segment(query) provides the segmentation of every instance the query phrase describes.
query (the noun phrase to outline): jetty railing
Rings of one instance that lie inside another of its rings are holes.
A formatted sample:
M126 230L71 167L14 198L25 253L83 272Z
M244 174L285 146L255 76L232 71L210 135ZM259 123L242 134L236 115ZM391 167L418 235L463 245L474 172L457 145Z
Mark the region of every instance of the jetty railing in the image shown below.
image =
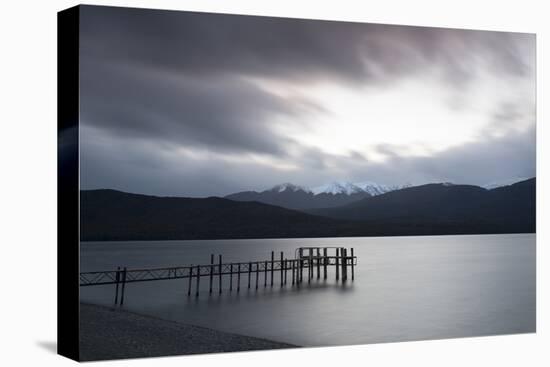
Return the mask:
M187 295L191 297L193 280L195 280L195 297L199 296L200 278L208 278L209 284L209 293L213 293L214 285L214 278L217 278L217 292L222 293L224 276L229 279L229 292L241 290L241 277L246 278L244 286L258 290L260 283L260 275L263 274L263 287L269 286L274 287L275 272L279 273L279 286L283 287L289 283L293 286L300 286L304 280L304 271L309 285L314 277L328 279L328 267L335 267L335 281L347 282L349 273L353 281L355 277L355 267L358 263L352 247L348 255L348 249L341 247L300 247L295 250L294 258L287 259L281 251L277 260L272 250L270 260L224 263L221 254L216 261L213 253L209 264L189 265L174 267L135 269L129 269L125 267L119 267L115 270L86 272L80 273L80 286L115 285L115 294L114 303L122 305L124 301L125 288L127 283L177 279L188 279Z

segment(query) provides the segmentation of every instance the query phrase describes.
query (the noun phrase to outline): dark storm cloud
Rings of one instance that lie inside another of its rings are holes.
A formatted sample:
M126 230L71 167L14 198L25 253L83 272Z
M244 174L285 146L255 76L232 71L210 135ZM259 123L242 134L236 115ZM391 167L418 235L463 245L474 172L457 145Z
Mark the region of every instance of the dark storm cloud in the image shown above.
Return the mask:
M245 189L256 189L287 181L308 185L318 185L335 179L372 180L388 183L447 179L475 183L482 183L524 171L534 174L534 136L511 133L510 128L526 114L514 104L495 113L494 119L501 133L497 139L489 133L480 141L447 150L436 157L424 158L406 157L402 149L383 143L374 148L388 159L384 164L373 162L365 152L353 152L347 157L328 154L318 148L302 145L290 135L284 135L273 122L280 116L299 125L314 116L329 113L306 96L287 97L267 91L251 80L259 77L291 85L326 81L350 88L369 86L375 91L390 87L402 77L422 78L426 74L437 74L449 88L463 92L470 82L489 70L504 77L527 77L534 66L534 36L526 34L487 32L304 20L84 6L81 13L81 62L82 188L109 187L150 194L196 196L221 195ZM251 155L259 155L300 168L296 170L277 169L246 158ZM198 158L189 153L205 151L211 155ZM498 164L505 158L507 165Z
M299 116L303 112L315 112L315 107L297 100L288 100L265 93L250 83L229 77L212 79L205 77L198 79L191 75L181 75L138 67L134 68L112 65L103 67L84 64L81 82L81 118L83 123L108 130L113 134L126 138L146 138L160 143L184 146L196 145L209 146L217 150L237 150L279 155L285 154L283 147L288 139L277 135L267 123L266 116L273 118L279 115Z
M437 65L444 67L446 76L452 76L461 82L476 73L472 59L485 61L491 67L506 73L523 75L529 71L531 60L525 60L523 52L518 52L518 47L526 44L534 48L534 36L528 34L398 26L389 25L246 16L99 7L85 7L81 18L82 51L83 57L101 60L120 61L126 64L141 64L167 70L197 73L239 73L288 78L335 78L354 83L370 79L394 77Z

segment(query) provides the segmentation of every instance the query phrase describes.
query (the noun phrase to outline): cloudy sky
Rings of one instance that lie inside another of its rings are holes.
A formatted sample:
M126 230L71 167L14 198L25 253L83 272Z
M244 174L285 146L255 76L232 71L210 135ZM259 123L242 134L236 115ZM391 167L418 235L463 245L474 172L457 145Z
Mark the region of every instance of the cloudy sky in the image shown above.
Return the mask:
M528 34L366 24L85 6L81 13L81 188L109 188L156 195L200 196L221 195L249 189L264 189L283 182L315 187L335 180L370 181L387 184L442 182L481 184L514 178L535 176L535 35Z

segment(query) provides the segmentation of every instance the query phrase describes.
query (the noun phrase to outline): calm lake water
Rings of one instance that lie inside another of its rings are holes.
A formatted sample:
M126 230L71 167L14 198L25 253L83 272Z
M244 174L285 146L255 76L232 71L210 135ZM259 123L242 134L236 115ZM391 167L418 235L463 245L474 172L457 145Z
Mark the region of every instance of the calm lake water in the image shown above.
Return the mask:
M140 313L226 331L305 346L324 346L534 332L536 323L536 246L534 234L510 235L344 238L124 242L86 242L81 245L81 271L112 270L118 266L137 267L158 267L209 263L211 253L223 255L224 261L268 260L272 251L283 251L288 258L293 257L295 248L302 246L334 246L353 247L358 258L354 281L349 280L345 286L336 282L334 268L330 267L327 281L314 279L310 285L305 281L300 288L288 286L279 288L279 275L275 272L275 286L264 289L262 273L259 291L246 289L247 275L241 278L241 293L229 293L226 278L223 295L208 294L208 278L202 277L200 298L187 297L187 279L127 284L124 308ZM115 286L81 287L81 301L112 306Z

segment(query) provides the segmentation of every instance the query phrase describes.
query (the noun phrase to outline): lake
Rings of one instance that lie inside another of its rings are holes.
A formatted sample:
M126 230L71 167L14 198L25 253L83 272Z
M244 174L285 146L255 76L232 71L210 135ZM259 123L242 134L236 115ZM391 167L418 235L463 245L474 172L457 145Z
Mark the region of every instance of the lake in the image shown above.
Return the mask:
M85 242L81 244L81 271L112 270L119 266L131 268L178 266L189 264L209 264L211 253L223 255L224 262L266 260L283 250L288 258L293 257L295 248L302 246L332 246L353 247L358 258L354 281L349 280L345 285L335 281L335 267L329 267L328 280L313 279L309 286L306 279L300 287L286 286L280 289L278 273L275 274L275 286L263 289L263 273L258 291L246 288L247 275L241 278L241 293L228 291L228 276L221 296L215 287L212 296L208 292L208 278L202 277L200 298L187 297L187 279L170 280L127 284L124 308L140 313L215 329L305 346L321 346L389 342L534 332L536 327L536 234L499 235L286 239L120 242ZM109 286L81 287L81 301L112 306L115 286Z

